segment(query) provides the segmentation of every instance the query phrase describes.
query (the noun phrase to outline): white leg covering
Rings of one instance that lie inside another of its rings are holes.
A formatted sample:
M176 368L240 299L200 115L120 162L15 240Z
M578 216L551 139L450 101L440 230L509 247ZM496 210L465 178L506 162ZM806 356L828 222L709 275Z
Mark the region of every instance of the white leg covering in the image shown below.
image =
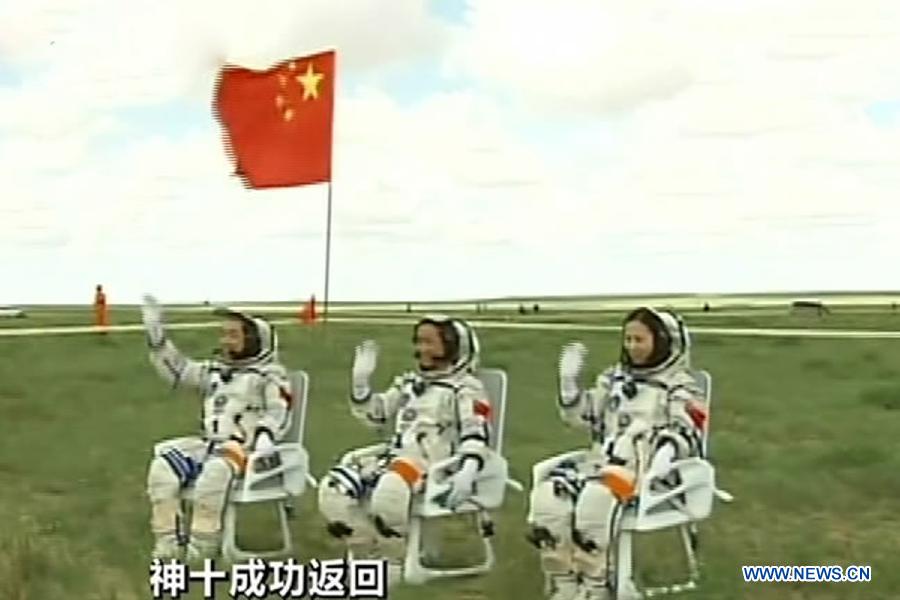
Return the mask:
M365 489L357 471L349 467L340 465L333 468L321 482L318 488L318 506L320 512L326 520L328 532L333 536L343 540L355 558L375 558L376 533L365 509L364 503Z
M206 444L199 438L178 438L169 443L161 445L159 452L152 460L147 473L147 492L151 505L151 528L156 537L156 542L153 552L154 557L166 559L178 557L180 551L178 519L183 517L181 510L181 491L195 480L200 471L200 465L205 455Z
M178 538L176 534L172 533L157 536L153 549L151 553L151 558L164 560L177 559L181 558L181 546Z
M611 600L610 591L606 584L605 580L586 577L582 580L581 586L579 589L579 594L575 600Z
M410 517L410 506L412 495L412 491L409 484L401 475L394 471L387 471L380 478L373 491L371 501L371 511L379 537L379 545L389 561L399 563L403 560Z
M541 567L545 577L545 596L553 600L572 600L577 590L577 581L574 569L573 553L574 549L572 534L574 503L570 496L564 493L558 493L553 481L548 480L538 484L531 492L529 511L527 519L530 529L528 540L539 549Z
M147 492L151 505L151 531L158 536L176 535L177 521L180 515L180 483L179 478L163 457L154 457L148 470L147 481Z
M193 509L193 515L191 528L192 538L196 535L210 540L221 533L223 513L234 475L234 468L228 460L223 457L215 456L208 459L203 465L203 469L196 482Z
M576 546L574 555L576 567L581 574L597 582L605 582L607 575L607 552L609 544L610 522L616 500L611 490L606 485L593 480L587 482L579 495L575 508L575 520Z

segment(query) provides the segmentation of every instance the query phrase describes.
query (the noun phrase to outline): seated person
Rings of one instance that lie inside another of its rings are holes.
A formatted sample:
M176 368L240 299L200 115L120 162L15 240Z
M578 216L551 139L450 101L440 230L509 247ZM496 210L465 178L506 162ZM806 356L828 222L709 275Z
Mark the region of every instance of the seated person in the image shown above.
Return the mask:
M558 408L565 423L590 430L592 443L584 462L567 461L556 466L531 492L528 520L531 529L528 538L538 548L546 585L546 595L553 600L598 600L608 598L607 565L611 515L617 504L631 501L643 475L663 472L670 461L700 454L706 413L701 392L689 370L689 337L681 318L670 312L638 307L625 318L619 362L599 374L594 389L580 390L578 380L587 351L579 341L566 345L560 355Z
M436 316L422 319L415 327L413 341L417 366L415 371L399 376L385 392L373 393L369 380L376 367L378 349L373 341L365 341L357 348L352 370L351 411L357 418L376 428L389 427L393 436L379 451L363 456L353 452L331 469L319 487L319 506L332 535L343 540L349 553L356 558L385 558L389 564L389 580L394 581L401 577L412 497L424 489L425 477L430 465L454 455L461 458L461 467L450 479L451 486L446 501L447 507L453 509L472 495L474 481L483 467L489 445L490 403L482 383L474 374L478 366L479 346L475 332L462 320Z
M214 359L196 362L182 355L164 331L161 308L153 297L146 296L143 313L151 362L161 376L175 388L185 385L198 389L203 400L202 417L203 433L198 436L175 439L163 444L163 450L151 460L147 478L147 489L151 505L151 527L156 539L152 557L162 559L179 558L178 522L182 518L180 496L185 487L194 486L194 497L190 537L187 541L187 560L193 562L215 557L220 550L222 517L232 481L245 473L249 452L268 449L281 439L290 426L292 400L286 370L278 361L278 340L274 327L262 318L248 316L236 311L224 311L220 355Z

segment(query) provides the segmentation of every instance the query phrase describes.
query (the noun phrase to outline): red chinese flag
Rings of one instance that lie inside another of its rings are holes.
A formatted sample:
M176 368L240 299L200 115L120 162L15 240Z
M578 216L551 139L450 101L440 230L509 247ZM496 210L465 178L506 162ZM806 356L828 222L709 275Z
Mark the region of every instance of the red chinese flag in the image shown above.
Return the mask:
M335 59L334 50L288 60L268 70L260 71L231 66L224 67L220 75L215 97L215 112L222 126L226 150L235 164L235 172L249 188L289 187L331 181L331 169Z

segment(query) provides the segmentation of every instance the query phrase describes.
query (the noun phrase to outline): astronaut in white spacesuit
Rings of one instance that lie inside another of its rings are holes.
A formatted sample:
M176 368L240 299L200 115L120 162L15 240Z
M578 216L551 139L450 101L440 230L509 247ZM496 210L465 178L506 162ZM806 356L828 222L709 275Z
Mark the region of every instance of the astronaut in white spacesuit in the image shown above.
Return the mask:
M228 310L217 311L224 316L219 357L210 360L196 361L184 356L166 335L160 307L152 296L144 296L143 316L151 362L160 375L175 389L186 385L198 389L202 399L202 435L178 438L164 442L152 458L147 475L147 491L151 505L151 526L155 539L152 557L164 559L179 557L181 547L186 542L186 560L193 561L216 557L220 548L223 511L233 480L245 472L249 452L272 448L290 427L292 398L285 368L278 362L278 339L274 327L263 319ZM193 486L194 497L189 540L179 540L180 494L186 486ZM268 466L275 466L275 455Z
M617 504L632 501L640 478L649 477L651 482L666 484L657 477L671 461L702 453L702 437L706 416L702 393L690 372L690 340L682 320L672 312L641 308L632 311L624 321L620 362L599 374L593 389L581 390L578 381L588 351L579 341L565 345L560 355L558 408L565 423L590 430L592 444L585 460L559 463L531 492L528 518L530 542L538 548L546 585L546 595L553 600L598 600L608 598L607 561L612 514Z
M424 478L430 465L451 456L460 457L459 469L451 477L445 505L452 510L472 496L474 484L489 452L491 407L486 391L475 374L479 358L479 342L473 329L462 320L439 316L423 318L414 328L416 370L397 377L386 391L374 394L369 381L376 367L378 348L374 341L366 341L357 347L352 368L351 410L354 415L367 424L393 434L391 440L369 453L350 453L329 471L319 488L319 507L333 536L343 540L350 556L388 559L390 581L401 578L412 497L424 489Z

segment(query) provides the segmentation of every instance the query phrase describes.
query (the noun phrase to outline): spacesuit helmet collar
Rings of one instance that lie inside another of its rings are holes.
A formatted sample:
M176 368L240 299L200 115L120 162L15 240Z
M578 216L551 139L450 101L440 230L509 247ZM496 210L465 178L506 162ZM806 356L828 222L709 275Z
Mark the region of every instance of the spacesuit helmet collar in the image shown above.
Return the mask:
M231 355L219 350L219 359L229 365L235 367L257 366L271 363L277 360L278 350L278 337L275 327L264 318L250 315L233 309L225 308L217 308L215 314L224 318L233 319L241 323L244 336L244 348L238 355Z
M464 320L436 314L425 316L416 323L413 330L413 340L414 344L419 327L424 324L430 324L436 327L440 334L443 346L446 365L438 369L423 369L417 359L416 372L425 379L432 379L456 375L462 373L473 373L478 369L480 356L480 342L474 329Z
M625 324L635 320L639 321L648 327L653 335L653 352L646 364L638 365L633 365L623 343L620 359L621 364L635 374L648 376L662 373L674 369L690 368L690 336L682 318L671 310L660 310L649 307L639 307L628 314L623 322L623 333Z

